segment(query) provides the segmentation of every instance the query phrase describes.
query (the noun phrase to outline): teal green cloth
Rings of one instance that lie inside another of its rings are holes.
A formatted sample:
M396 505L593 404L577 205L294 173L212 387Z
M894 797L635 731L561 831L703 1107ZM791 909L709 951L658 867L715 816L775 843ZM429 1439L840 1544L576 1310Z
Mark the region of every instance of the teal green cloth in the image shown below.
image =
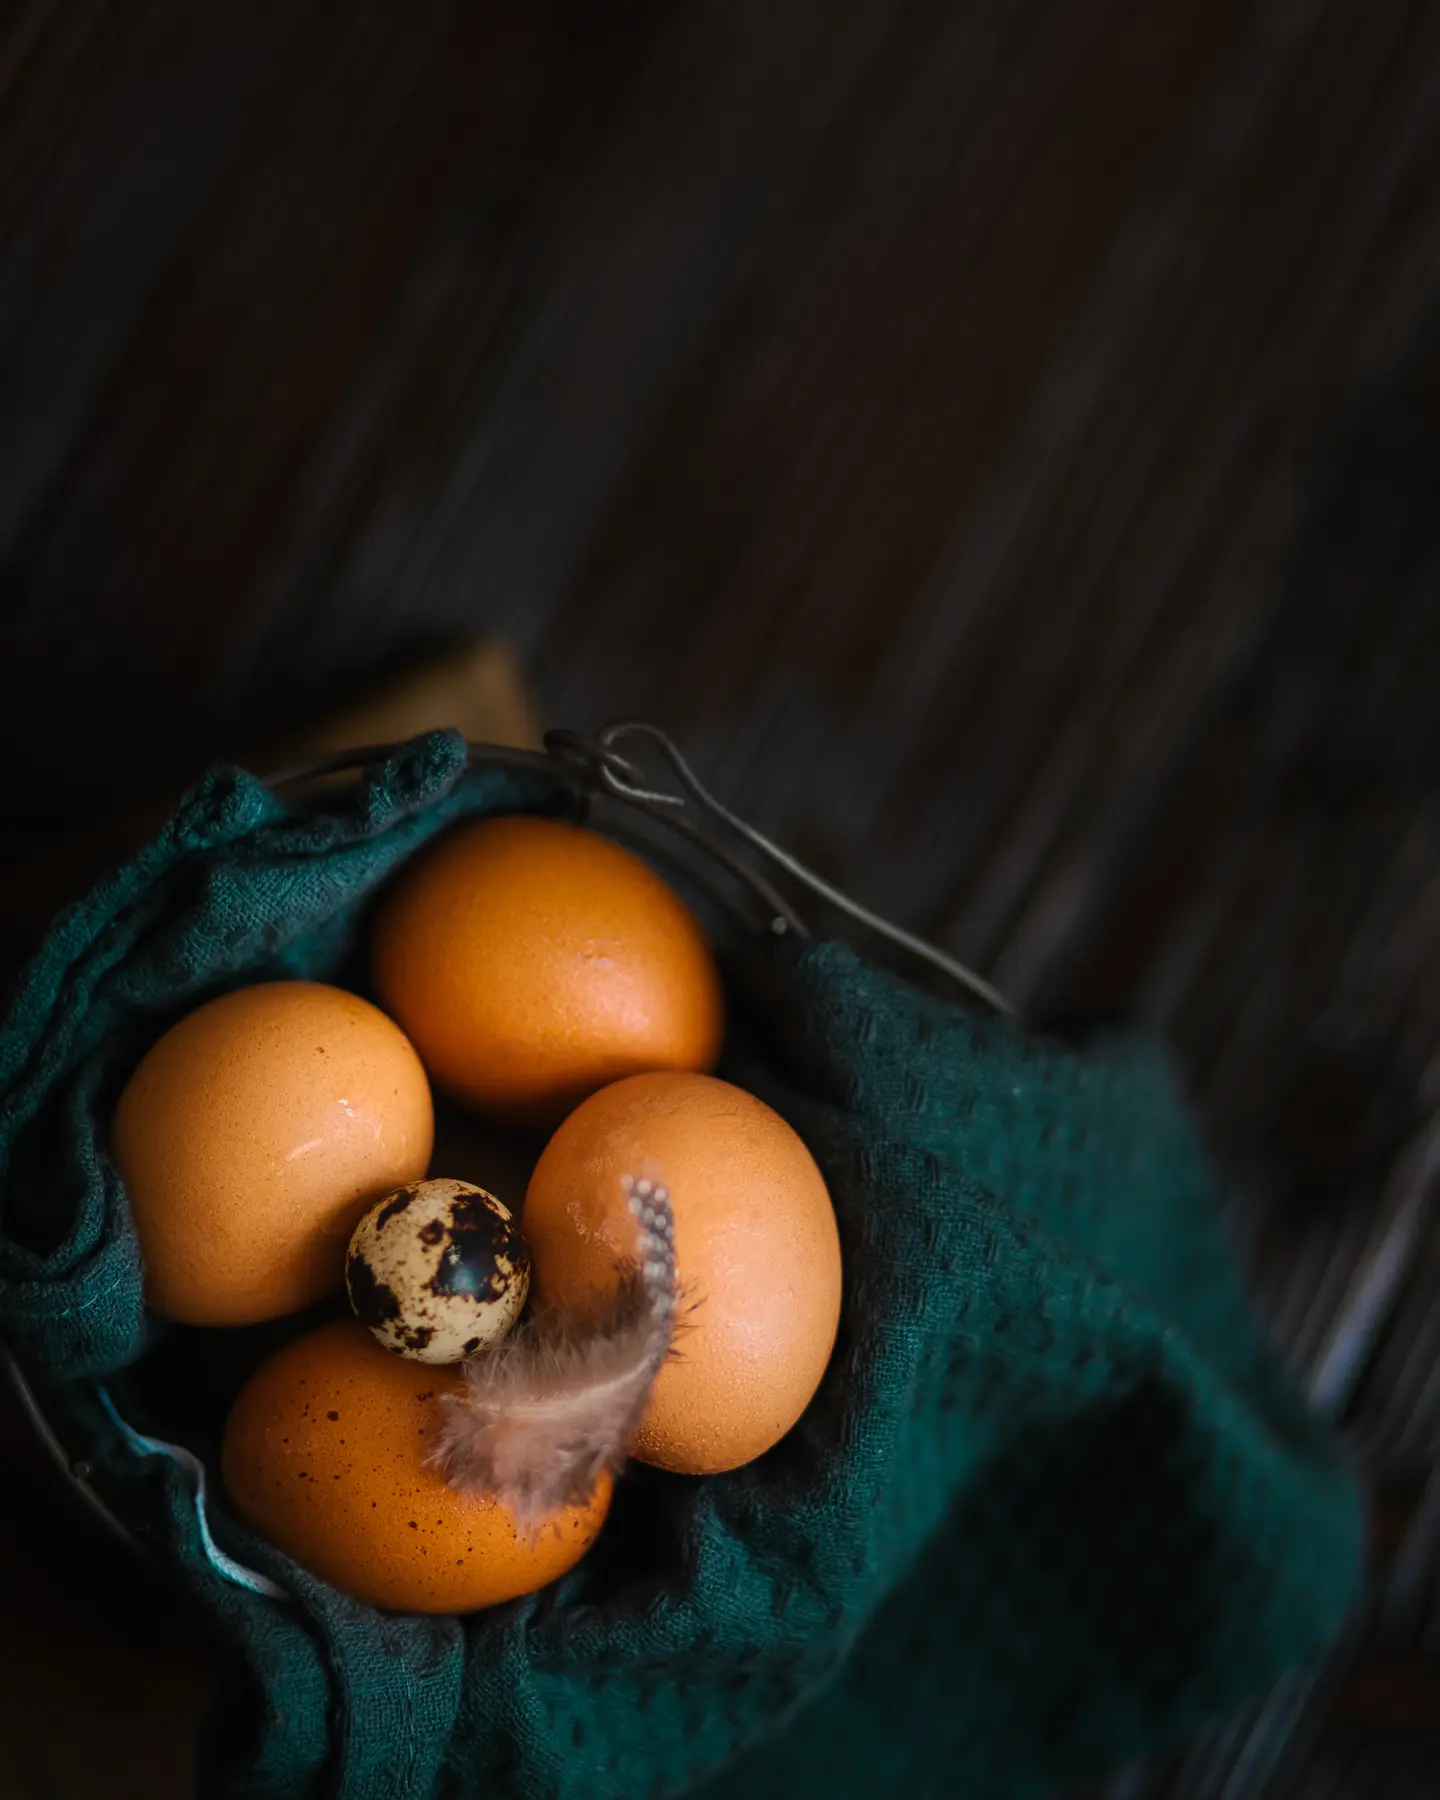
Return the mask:
M339 1595L239 1528L213 1491L198 1502L193 1467L126 1432L104 1404L138 1407L152 1338L125 1196L104 1149L108 1107L134 1060L171 1019L228 984L280 974L353 979L369 896L422 841L458 817L491 810L570 810L573 797L546 773L466 766L458 738L440 733L405 747L321 818L293 813L251 776L222 770L199 787L154 844L54 927L0 1036L0 1307L9 1341L55 1384L58 1404L125 1505L154 1518L176 1574L218 1617L245 1666L205 1745L203 1792L231 1796L452 1797L857 1794L904 1782L906 1794L1021 1800L1116 1764L1248 1699L1327 1643L1356 1593L1362 1527L1354 1483L1332 1443L1279 1378L1244 1305L1203 1158L1163 1057L1125 1038L1073 1049L921 994L837 944L753 947L731 961L735 1029L726 1072L773 1103L805 1136L827 1177L840 1221L846 1272L841 1338L823 1387L799 1427L750 1468L700 1482L640 1469L624 1481L600 1544L571 1575L538 1596L457 1620L386 1614ZM242 1585L247 1569L278 1585L281 1598Z

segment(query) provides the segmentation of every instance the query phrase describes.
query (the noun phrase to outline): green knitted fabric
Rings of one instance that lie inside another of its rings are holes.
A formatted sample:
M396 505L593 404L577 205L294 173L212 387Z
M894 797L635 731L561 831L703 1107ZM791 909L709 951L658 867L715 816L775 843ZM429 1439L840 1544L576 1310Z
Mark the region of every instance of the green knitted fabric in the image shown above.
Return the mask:
M1203 1160L1162 1059L1127 1039L1072 1050L921 995L836 944L750 950L730 971L736 1025L726 1073L765 1097L802 1132L827 1175L847 1267L841 1336L821 1393L790 1437L748 1469L702 1482L639 1470L625 1480L596 1551L543 1594L463 1619L387 1615L332 1591L238 1528L213 1490L197 1501L196 1465L165 1452L142 1379L152 1342L126 1200L104 1150L108 1107L135 1058L169 1020L226 985L281 973L353 980L368 896L419 843L457 817L492 810L567 810L567 791L544 774L465 765L458 738L438 733L405 748L325 818L294 816L254 778L231 770L207 779L153 845L53 928L0 1038L0 1306L10 1342L48 1378L113 1490L156 1521L176 1573L220 1619L246 1666L205 1747L204 1792L238 1796L426 1797L857 1794L900 1782L917 1795L1019 1800L1113 1765L1249 1698L1327 1642L1355 1594L1362 1536L1355 1487L1330 1442L1280 1381L1244 1308ZM279 1584L281 1598L242 1585L246 1568Z

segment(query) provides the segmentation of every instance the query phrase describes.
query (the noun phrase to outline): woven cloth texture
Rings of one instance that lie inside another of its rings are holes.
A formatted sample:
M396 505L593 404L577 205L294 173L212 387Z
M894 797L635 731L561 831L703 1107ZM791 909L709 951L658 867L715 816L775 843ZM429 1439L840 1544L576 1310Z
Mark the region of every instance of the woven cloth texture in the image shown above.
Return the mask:
M244 771L218 770L193 792L158 838L53 927L0 1034L0 1311L6 1334L128 1513L146 1517L166 1563L223 1625L241 1667L204 1746L202 1792L230 1796L602 1796L865 1793L902 1781L910 1794L1021 1800L1110 1767L1254 1696L1333 1637L1357 1591L1363 1531L1355 1483L1336 1447L1281 1379L1247 1311L1206 1162L1163 1055L1125 1036L1065 1045L925 995L838 943L750 945L726 960L735 1024L724 1072L773 1104L804 1135L831 1186L846 1260L841 1337L820 1394L788 1438L749 1468L700 1482L639 1469L625 1480L597 1549L570 1575L539 1595L463 1619L391 1615L346 1599L246 1533L185 1463L141 1442L113 1414L163 1437L140 1379L165 1329L147 1318L127 1200L105 1150L109 1107L138 1055L172 1019L226 986L281 975L357 981L368 899L417 847L456 818L497 811L572 811L574 796L546 771L467 762L459 738L438 732L402 748L321 814L293 809ZM227 1573L226 1556L280 1584L283 1599L250 1590Z

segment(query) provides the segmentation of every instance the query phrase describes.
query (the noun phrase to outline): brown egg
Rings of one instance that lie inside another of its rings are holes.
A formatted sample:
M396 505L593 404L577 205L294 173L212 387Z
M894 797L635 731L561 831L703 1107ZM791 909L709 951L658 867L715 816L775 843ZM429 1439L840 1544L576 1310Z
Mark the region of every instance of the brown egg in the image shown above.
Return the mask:
M467 823L448 832L401 873L378 913L370 961L376 992L413 1040L433 1079L459 1097L510 1123L554 1125L578 1101L619 1076L650 1068L707 1069L719 1053L724 1014L718 975L702 932L681 899L635 855L594 832L544 818L508 817Z
M369 1002L333 986L296 981L259 984L215 999L179 1021L148 1051L121 1095L111 1127L111 1150L129 1193L144 1265L146 1301L163 1316L194 1324L234 1326L297 1311L341 1286L348 1236L373 1198L424 1176L431 1151L433 1116L428 1084L418 1057L399 1028Z
M235 1402L223 1438L221 1473L238 1515L301 1565L355 1598L388 1607L430 1613L466 1612L528 1593L555 1579L579 1561L598 1533L608 1509L612 1483L603 1476L588 1503L558 1513L536 1533L518 1531L511 1513L490 1497L456 1491L427 1460L439 1424L439 1395L461 1382L457 1373L390 1356L359 1323L348 1320L326 1325L288 1345L258 1369Z
M579 1310L591 1291L614 1281L617 1264L634 1259L636 1243L625 1178L664 1183L673 1211L681 1326L678 1355L662 1367L634 1447L637 1457L666 1469L695 1474L720 1472L750 1461L779 1440L800 1417L824 1375L837 1333L841 1293L841 1258L836 1222L825 1182L800 1137L755 1096L722 1081L699 1074L650 1073L619 1081L582 1104L553 1135L530 1181L523 1220L532 1255L532 1294L538 1303Z

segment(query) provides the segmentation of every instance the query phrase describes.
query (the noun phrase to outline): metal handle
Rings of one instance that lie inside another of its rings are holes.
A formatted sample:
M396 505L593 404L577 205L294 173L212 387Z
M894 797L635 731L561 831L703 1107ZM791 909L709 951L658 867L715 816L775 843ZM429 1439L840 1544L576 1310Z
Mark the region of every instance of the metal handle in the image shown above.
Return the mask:
M952 957L854 901L726 807L704 787L668 734L648 723L633 721L611 724L591 738L563 729L545 734L546 749L584 775L593 786L684 833L766 900L771 910L770 929L778 934L811 935L796 911L761 873L735 856L721 840L697 825L685 810L691 806L738 837L755 855L871 932L948 977L1003 1016L1017 1017L1015 1006L990 983ZM641 741L660 753L680 791L661 789L647 782L641 770L618 750L618 744Z
M704 787L670 737L659 728L641 721L620 721L591 736L570 730L553 730L545 736L545 754L467 741L469 762L489 762L568 776L583 800L600 794L621 802L690 841L741 883L761 904L769 933L806 939L812 935L799 911L770 877L766 868L813 894L868 931L943 975L1004 1017L1017 1018L1017 1008L991 984L959 961L852 900L727 808ZM276 789L381 761L397 746L379 745L343 752L271 777L268 785ZM618 745L641 743L659 754L675 784L669 788L654 785ZM751 855L739 854L715 828L734 835Z

